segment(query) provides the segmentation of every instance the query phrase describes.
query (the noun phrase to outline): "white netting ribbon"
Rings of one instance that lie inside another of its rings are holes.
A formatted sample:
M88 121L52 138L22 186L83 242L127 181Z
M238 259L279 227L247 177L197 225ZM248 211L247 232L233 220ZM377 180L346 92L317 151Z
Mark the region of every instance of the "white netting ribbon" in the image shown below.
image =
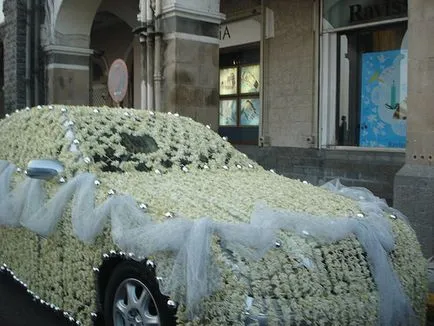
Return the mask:
M199 304L203 298L211 295L218 287L219 280L218 267L212 259L211 250L211 239L214 234L221 239L222 246L228 246L232 245L245 248L244 254L250 258L259 258L273 245L276 231L272 229L262 229L255 225L246 223L234 224L220 223L206 217L194 220L179 217L160 223L151 222L151 217L139 210L132 197L118 197L112 208L112 231L114 242L123 250L145 256L149 256L160 251L169 251L174 252L176 256L171 276L168 282L163 285L162 292L169 295L176 300L185 302L188 311L191 317L200 313ZM126 219L133 223L125 223Z
M219 277L217 265L212 258L211 241L213 236L217 236L221 241L222 247L237 251L239 255L249 259L259 259L273 246L279 230L287 230L305 237L312 237L323 243L335 242L354 234L366 252L371 271L380 295L380 325L414 325L416 318L410 302L390 261L389 254L394 247L394 239L385 211L392 211L384 201L380 200L365 188L345 188L337 181L324 185L325 188L357 200L365 217L344 217L316 216L267 207L264 203L258 204L252 214L250 223L231 224L218 222L206 217L194 220L179 217L162 222L153 222L151 216L139 208L136 201L132 197L124 195L114 195L95 207L95 176L89 173L81 173L62 186L54 196L47 201L43 185L44 181L27 179L11 191L10 182L16 166L0 160L0 224L12 226L22 225L43 236L47 236L54 230L68 203L72 198L72 221L74 234L81 240L90 244L102 230L109 216L111 221L113 242L122 250L144 256L148 256L163 251L169 251L175 253L175 261L170 279L162 289L163 293L170 294L175 300L184 301L190 317L201 314L200 301L218 289Z

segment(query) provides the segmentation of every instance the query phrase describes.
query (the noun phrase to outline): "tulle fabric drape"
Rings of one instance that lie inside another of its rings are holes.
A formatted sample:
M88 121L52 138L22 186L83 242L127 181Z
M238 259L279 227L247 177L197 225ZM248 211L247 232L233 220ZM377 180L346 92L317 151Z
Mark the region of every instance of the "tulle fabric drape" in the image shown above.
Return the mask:
M202 313L200 303L203 298L211 295L219 287L219 276L218 267L212 256L211 243L213 234L218 237L223 248L231 250L248 259L259 259L274 246L279 230L287 230L304 237L312 237L320 243L329 243L341 240L354 233L366 253L369 265L379 292L380 301L379 312L379 325L414 325L416 318L410 302L390 261L389 254L394 249L394 240L387 214L394 214L401 218L405 217L366 189L344 187L336 180L322 186L338 194L352 198L359 202L363 216L334 217L330 216L317 216L268 207L265 203L258 203L252 213L250 223L240 223L234 224L222 223L205 216L194 220L182 217L177 217L161 222L154 222L149 214L141 209L136 201L130 195L112 195L100 205L95 205L96 177L89 173L82 173L62 185L54 196L47 200L42 181L28 178L11 190L11 178L17 167L5 161L0 161L0 224L8 226L23 226L43 236L49 236L54 230L58 221L62 216L68 203L72 200L72 222L74 234L85 243L91 243L110 220L113 242L122 250L141 256L147 256L164 251L173 252L174 262L169 279L163 283L162 292L184 303L191 318Z

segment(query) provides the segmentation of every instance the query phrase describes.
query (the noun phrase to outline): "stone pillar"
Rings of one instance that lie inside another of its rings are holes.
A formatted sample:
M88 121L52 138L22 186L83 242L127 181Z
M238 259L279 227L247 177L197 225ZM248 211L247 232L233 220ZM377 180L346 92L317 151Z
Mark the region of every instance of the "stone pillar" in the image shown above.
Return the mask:
M394 206L408 216L411 224L415 229L425 256L429 257L433 255L434 225L434 120L434 42L430 42L434 31L434 0L409 0L409 12L408 35L409 42L408 83L408 123L406 157L406 162L402 169L395 175L394 194Z
M79 105L89 105L90 97L90 56L93 50L82 48L78 48L63 46L50 45L45 47L47 58L47 103L52 104Z
M5 0L3 6L5 16L4 35L4 39L3 43L4 49L4 104L5 112L12 112L17 109L24 108L26 104L26 18L26 4L24 1L12 0Z
M223 16L219 11L220 4L218 0L178 0L174 1L163 1L162 16L160 24L165 46L163 53L163 82L162 111L176 111L182 115L189 116L202 123L211 125L216 130L218 126L218 112L219 98L218 91L219 69L219 26Z

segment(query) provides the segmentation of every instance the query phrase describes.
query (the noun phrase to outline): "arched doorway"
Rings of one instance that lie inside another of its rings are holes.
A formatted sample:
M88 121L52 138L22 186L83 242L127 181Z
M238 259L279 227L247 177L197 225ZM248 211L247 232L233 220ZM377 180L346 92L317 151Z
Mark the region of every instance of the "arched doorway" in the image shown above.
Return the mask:
M106 88L108 68L114 59L121 58L127 62L129 70L133 72L134 50L132 28L136 25L138 6L136 0L126 0L121 3L116 0L47 0L45 7L45 20L41 32L41 44L47 55L47 101L51 103L111 105L111 100ZM131 79L131 88L123 106L133 106L133 94L134 84Z
M129 25L117 16L107 11L98 11L95 17L92 28L90 38L90 48L94 50L94 54L91 61L91 105L102 105L113 106L114 104L108 92L107 83L108 71L113 61L119 58L123 59L127 65L129 73L129 85L127 94L124 100L121 104L124 107L134 107L134 63L133 48L134 36ZM104 8L104 2L101 7Z

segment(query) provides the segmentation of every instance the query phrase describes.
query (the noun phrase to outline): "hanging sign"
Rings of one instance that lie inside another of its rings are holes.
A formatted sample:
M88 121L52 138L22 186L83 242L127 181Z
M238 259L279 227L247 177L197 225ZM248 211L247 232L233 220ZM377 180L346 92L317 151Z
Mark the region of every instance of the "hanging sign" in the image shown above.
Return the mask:
M128 70L125 62L121 59L116 59L112 64L109 71L108 80L108 86L109 92L114 102L118 105L125 97L127 92L128 86Z
M260 41L261 29L261 25L258 19L254 18L247 19L220 25L220 30L219 34L220 42L220 48L224 48L234 46L251 43L258 42Z
M407 0L324 0L323 4L324 20L324 29L326 30L334 28L346 27L348 26L385 20L407 16L408 8Z

